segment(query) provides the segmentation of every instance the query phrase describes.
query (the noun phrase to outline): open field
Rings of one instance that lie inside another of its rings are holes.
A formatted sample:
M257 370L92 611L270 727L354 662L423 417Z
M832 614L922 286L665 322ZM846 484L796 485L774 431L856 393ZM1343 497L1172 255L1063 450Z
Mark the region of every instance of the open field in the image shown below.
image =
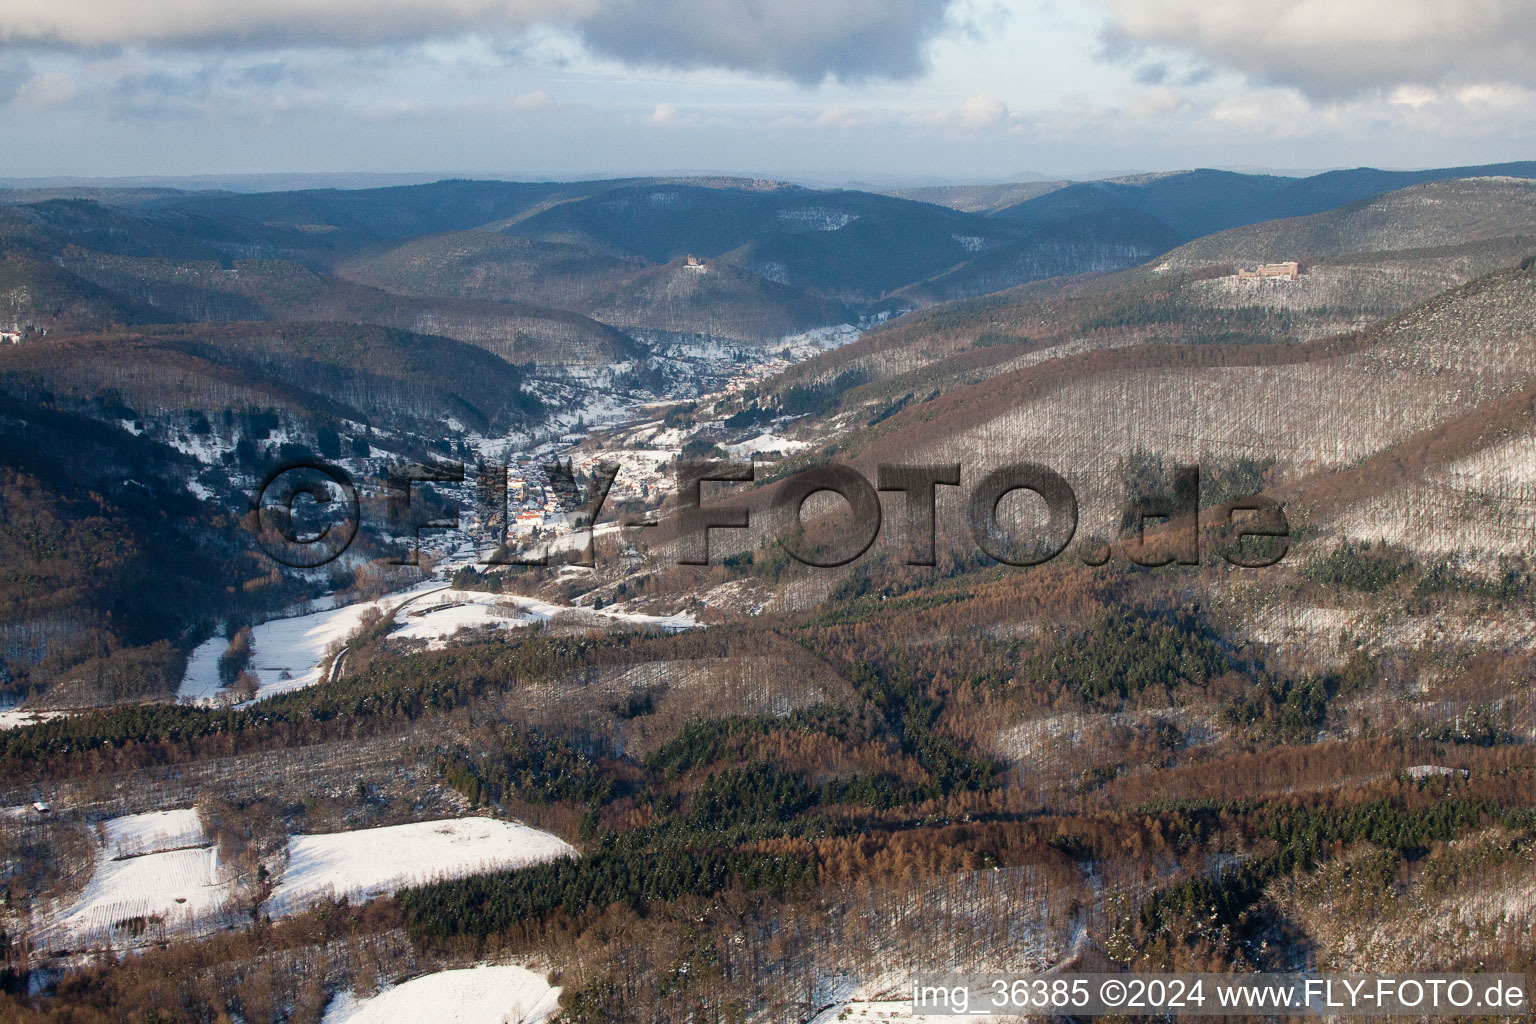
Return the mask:
M480 966L469 969L442 972L415 978L362 999L348 992L337 995L327 1010L322 1024L390 1024L429 1020L443 1024L539 1024L557 1011L560 988L550 986L542 976L519 966Z
M268 912L277 916L298 912L320 901L342 897L361 902L412 884L532 864L575 855L576 851L560 839L528 826L479 817L417 823L321 835L296 835L289 838L286 870L267 904Z
M131 942L141 936L152 939L197 931L217 922L235 890L220 869L216 850L210 846L101 861L81 898L52 924L48 933L52 944L90 948Z

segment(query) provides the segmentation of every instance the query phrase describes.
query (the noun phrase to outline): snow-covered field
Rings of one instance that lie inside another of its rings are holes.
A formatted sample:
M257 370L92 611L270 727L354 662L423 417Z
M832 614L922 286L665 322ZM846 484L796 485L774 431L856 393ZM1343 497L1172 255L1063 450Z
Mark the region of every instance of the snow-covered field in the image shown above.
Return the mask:
M444 590L415 601L396 616L399 626L390 636L439 642L464 628L506 628L548 621L559 614L579 611L569 606L560 605L527 596L471 591ZM581 614L640 628L680 631L698 626L698 621L686 614L660 616L629 612L614 607L598 610L579 608Z
M113 929L136 919L146 923L159 918L166 933L195 929L216 917L234 894L233 884L222 879L215 847L148 854L120 860L101 860L83 894L74 905L52 923L50 944L109 945L126 937L120 932L113 936ZM145 933L149 940L160 937L153 928Z
M366 611L375 607L385 611L399 608L404 602L446 587L441 581L434 580L372 603L359 603L288 618L275 619L253 626L253 659L249 670L259 680L258 698L264 698L306 687L321 681L322 663L330 646L343 640L359 626ZM217 661L229 644L223 636L216 636L197 647L189 659L186 673L178 692L178 699L189 702L209 702L221 692Z
M857 340L862 332L860 328L852 324L845 323L816 328L797 334L784 336L773 348L777 349L787 347L794 350L802 346L814 347L814 349L827 350L837 348Z
M108 945L127 937L123 932L112 933L125 922L160 920L164 933L196 928L219 913L233 894L233 886L219 867L216 848L212 846L194 809L187 808L119 817L102 823L100 834L102 841L93 875L79 899L52 920L48 928L51 943ZM158 936L152 927L145 934L152 939Z
M102 843L91 879L75 903L53 914L45 930L45 943L52 948L121 945L137 938L148 942L229 922L236 886L230 873L221 869L217 849L209 840L194 808L130 815L102 823L99 833ZM520 824L474 816L323 835L290 837L287 870L265 909L273 918L299 912L329 897L367 900L410 884L520 866L576 855L576 851L554 835Z
M324 899L345 896L355 901L369 899L411 884L531 864L576 855L576 851L559 838L529 826L482 817L470 817L384 827L340 833L290 837L288 866L267 907L273 917L300 911Z
M396 614L397 627L390 636L403 639L416 639L436 643L464 629L510 628L546 621L548 617L523 609L513 597L494 593L445 590L418 600Z
M725 446L727 451L737 458L746 459L755 452L766 453L791 454L810 447L809 442L798 441L781 437L770 432L766 432L736 444Z
M476 968L441 972L420 977L360 1000L347 991L337 995L328 1008L321 1024L416 1024L429 1021L435 1024L536 1024L549 1018L558 1008L559 988L550 986L544 976L518 966L481 966Z
M17 708L4 711L0 711L0 731L32 725L54 718L64 716L65 712L41 711L33 711Z
M372 603L360 603L267 622L252 627L254 655L249 670L259 679L258 700L321 683L327 652L355 630L371 607L394 614L397 626L392 636L438 643L465 628L507 628L547 621L574 608L520 595L452 590L440 580L432 580ZM211 703L222 693L217 664L228 643L221 635L202 643L192 654L177 696L183 702ZM612 609L582 612L641 629L684 630L700 625L690 615L649 615Z
M102 832L107 856L114 860L143 855L210 845L201 820L196 810L191 807L119 817L102 823Z

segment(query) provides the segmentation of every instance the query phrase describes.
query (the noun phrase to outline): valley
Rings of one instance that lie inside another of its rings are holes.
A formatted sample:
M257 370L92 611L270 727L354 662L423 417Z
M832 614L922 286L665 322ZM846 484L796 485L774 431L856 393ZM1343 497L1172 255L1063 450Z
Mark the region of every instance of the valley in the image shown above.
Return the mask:
M864 192L722 177L261 192L0 196L0 462L0 1016L28 1023L135 1020L353 1024L451 1012L462 1022L907 1020L907 980L918 971L1536 971L1536 650L1532 638L1536 461L1536 164L1418 172L1344 171L1299 178L1202 170L1104 181ZM310 569L283 565L261 549L253 491L285 463L326 464L357 483L360 529L339 557ZM1057 473L1076 497L1070 542L1038 565L988 555L990 537L1039 538L1051 527L1038 494L998 496L981 530L967 501L991 472L1025 461ZM774 509L800 472L831 463L876 482L894 466L957 467L933 493L933 557L909 495L875 489L873 522L824 489L802 502L794 531ZM692 564L678 469L697 460L737 463L735 477L703 485L701 505L748 521L710 529L708 564ZM1237 540L1268 556L1247 569L1225 557L1260 494L1284 515L1284 535ZM818 568L788 551L826 551L873 526L874 541L855 560ZM410 510L441 525L402 524L393 467L437 467L410 485ZM618 468L595 523L589 516L605 466Z

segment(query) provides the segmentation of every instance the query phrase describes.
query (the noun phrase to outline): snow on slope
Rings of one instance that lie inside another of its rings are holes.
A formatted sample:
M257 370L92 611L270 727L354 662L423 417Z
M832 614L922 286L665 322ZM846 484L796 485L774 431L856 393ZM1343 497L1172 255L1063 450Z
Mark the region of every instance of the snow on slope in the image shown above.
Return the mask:
M444 590L415 601L397 613L395 621L401 625L390 634L396 638L425 640L431 642L441 641L462 629L509 628L546 621L550 617L520 606L513 596L486 592Z
M58 717L63 717L65 712L41 711L35 711L17 708L0 712L0 731L37 724Z
M108 856L112 860L196 847L205 847L210 844L196 809L188 807L178 809L123 816L104 822L102 828Z
M391 633L391 637L423 639L434 642L443 639L463 628L490 628L518 626L548 621L559 614L578 612L583 615L616 622L635 627L679 631L697 627L699 622L687 614L658 616L623 611L615 607L598 610L560 605L531 597L502 593L444 590L417 601L396 616L402 627Z
M49 929L58 942L110 945L113 927L133 919L163 919L166 932L194 929L215 917L233 895L233 884L221 879L216 847L173 851L100 862L80 899ZM158 937L151 932L145 936L150 939Z
M373 608L394 613L400 628L391 635L437 642L465 628L504 628L544 621L573 608L519 595L450 590L441 580L430 580L412 588L371 603L360 603L262 623L252 627L254 656L249 670L259 681L258 700L321 683L323 664L332 645L344 641L359 625L366 610ZM217 662L228 642L220 635L201 644L192 652L177 698L183 702L212 703L222 691ZM699 622L685 614L657 616L607 609L588 613L635 627L677 631L696 627Z
M102 846L90 882L75 903L54 919L49 928L50 941L107 945L126 937L122 931L113 934L114 927L134 919L160 919L166 933L196 928L207 923L221 911L234 892L232 882L220 871L216 849L210 844L195 808L183 808L120 817L101 823ZM148 940L160 937L152 930L145 933Z
M368 900L408 885L575 856L576 850L555 836L529 826L482 817L469 817L391 826L340 833L290 837L288 866L267 907L273 917L300 911L326 898L345 896L354 901Z
M559 987L551 987L543 976L518 966L481 966L476 968L441 972L417 978L363 1000L343 991L331 1002L321 1024L413 1024L430 1021L434 1024L536 1024L547 1019L558 1009Z
M791 454L810 447L810 443L781 437L771 432L763 432L757 436L735 444L725 446L726 450L736 458L745 459L750 457L755 453L772 453Z
M409 600L445 587L440 581L429 581L413 589L370 603L359 603L288 618L275 619L252 627L254 656L249 670L259 679L259 697L264 698L306 687L321 681L321 664L331 644L344 640L361 623L364 613L371 608L396 609ZM227 640L218 635L194 649L177 696L181 701L208 702L221 692L217 661L227 647Z
M126 939L156 941L170 934L198 931L221 922L236 891L232 878L220 868L216 847L210 845L194 808L131 815L103 823L104 844L90 882L74 904L55 916L46 931L46 945L50 948L119 945ZM334 895L362 901L416 883L574 856L576 851L557 837L521 824L474 816L324 835L290 837L288 866L266 909L273 918L300 911ZM136 919L149 924L148 930L124 931Z
M846 323L815 328L798 334L784 336L773 348L787 347L794 348L810 347L813 351L834 349L858 340L862 332L858 326Z
M684 613L665 615L652 615L634 612L626 612L616 606L599 610L581 608L584 614L596 616L637 628L650 628L671 631L681 631L699 627L699 623L693 616ZM571 607L558 605L534 598L514 595L501 595L503 600L512 602L529 613L551 619L556 613L573 611Z

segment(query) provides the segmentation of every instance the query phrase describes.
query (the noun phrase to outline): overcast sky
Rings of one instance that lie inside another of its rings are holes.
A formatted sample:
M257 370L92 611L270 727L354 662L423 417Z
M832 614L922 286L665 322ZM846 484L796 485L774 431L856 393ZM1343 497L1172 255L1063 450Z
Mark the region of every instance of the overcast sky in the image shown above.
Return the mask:
M1536 158L1536 3L1527 0L1075 0L245 0L0 0L0 177L402 171L527 178L715 170L833 182L934 178L973 180L1215 166L1293 169L1362 165L1414 167Z

